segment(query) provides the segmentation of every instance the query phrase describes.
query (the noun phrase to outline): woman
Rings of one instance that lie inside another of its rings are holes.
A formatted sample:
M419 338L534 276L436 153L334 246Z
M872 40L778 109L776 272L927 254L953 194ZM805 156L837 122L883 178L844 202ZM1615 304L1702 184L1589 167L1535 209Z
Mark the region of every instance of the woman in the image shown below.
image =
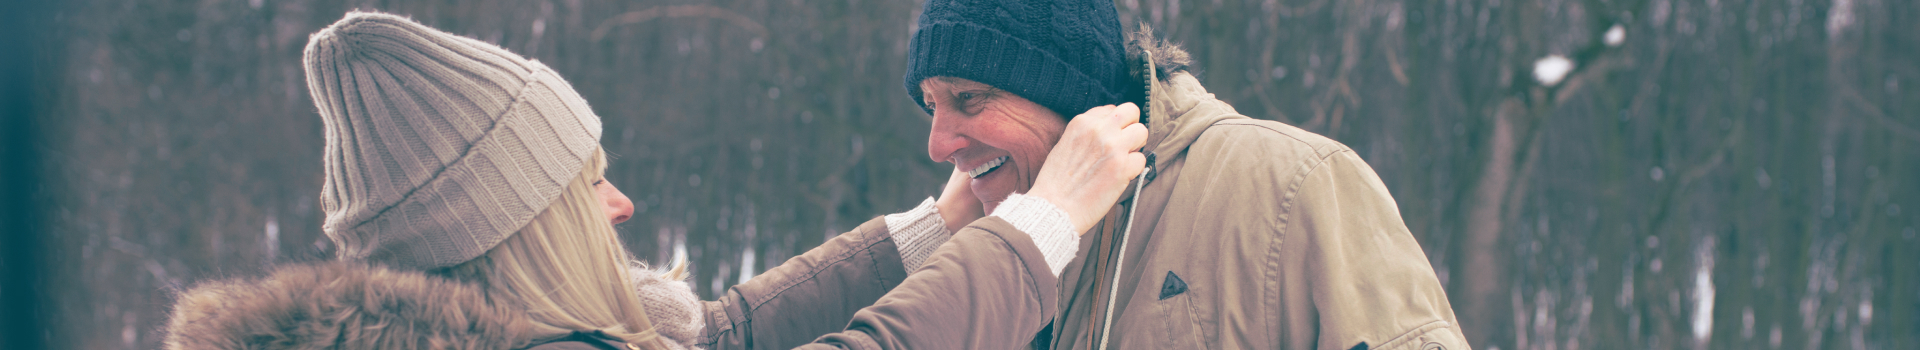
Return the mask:
M305 55L309 87L326 126L324 232L340 249L336 261L282 267L262 278L207 282L181 294L169 326L168 348L590 349L781 348L1017 347L1042 327L1055 306L1055 277L1077 250L1077 235L1114 204L1128 179L1143 170L1145 128L1133 123L1139 112L1130 106L1097 108L1073 121L1055 154L1029 196L1014 196L983 219L959 170L938 203L930 200L910 212L875 219L733 289L717 301L699 302L678 278L635 268L610 225L627 214L624 196L604 181L605 156L598 146L601 122L554 71L490 44L441 32L393 15L356 12L311 36Z

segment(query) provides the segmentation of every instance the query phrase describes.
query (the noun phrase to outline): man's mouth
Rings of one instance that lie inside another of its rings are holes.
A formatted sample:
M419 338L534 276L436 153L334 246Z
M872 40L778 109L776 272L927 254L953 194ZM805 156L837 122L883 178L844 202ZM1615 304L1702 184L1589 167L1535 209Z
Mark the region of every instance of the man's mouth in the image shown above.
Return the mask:
M968 172L970 178L978 178L996 169L1002 165L1008 160L1010 156L1001 156L978 166Z

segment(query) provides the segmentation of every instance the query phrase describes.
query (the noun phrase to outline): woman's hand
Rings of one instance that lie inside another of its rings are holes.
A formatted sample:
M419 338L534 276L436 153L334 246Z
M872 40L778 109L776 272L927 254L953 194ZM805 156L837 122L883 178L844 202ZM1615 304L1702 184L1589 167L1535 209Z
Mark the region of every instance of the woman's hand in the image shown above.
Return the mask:
M1095 107L1071 120L1060 140L1051 151L1032 189L1028 194L1045 200L1066 212L1072 222L1074 232L1082 234L1105 215L1125 191L1129 182L1144 170L1146 158L1139 150L1143 147L1148 135L1146 126L1138 123L1140 110L1132 102L1116 106ZM954 180L950 180L947 190L952 191ZM942 207L943 216L946 208Z
M956 233L967 225L985 216L983 205L972 192L970 188L971 178L965 171L956 166L941 195L936 201L936 207L949 233Z

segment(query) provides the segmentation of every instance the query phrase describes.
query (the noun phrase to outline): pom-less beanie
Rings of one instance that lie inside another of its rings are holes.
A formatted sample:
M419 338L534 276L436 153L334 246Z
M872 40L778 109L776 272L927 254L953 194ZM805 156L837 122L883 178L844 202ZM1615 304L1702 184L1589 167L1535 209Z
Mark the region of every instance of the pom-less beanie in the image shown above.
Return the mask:
M339 259L369 261L402 268L430 269L454 265L477 257L529 223L562 193L597 148L602 124L583 99L555 72L543 65L484 42L439 31L395 15L355 11L312 36L303 56L308 85L324 123L325 137L323 190L324 232L337 246Z
M928 0L924 5L909 47L905 86L910 97L926 110L920 83L928 77L949 76L976 81L1010 92L1046 107L1068 119L1094 107L1122 102L1121 91L1126 78L1124 43L1116 10L1111 0Z

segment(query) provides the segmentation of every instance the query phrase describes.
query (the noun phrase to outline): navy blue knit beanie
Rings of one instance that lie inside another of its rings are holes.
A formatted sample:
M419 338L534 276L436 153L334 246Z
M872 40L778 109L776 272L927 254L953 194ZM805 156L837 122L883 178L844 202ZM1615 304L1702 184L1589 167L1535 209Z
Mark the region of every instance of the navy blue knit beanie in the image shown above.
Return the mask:
M1126 77L1124 43L1117 13L1111 0L927 0L908 50L908 64L904 82L908 93L928 114L920 85L926 78L940 76L958 77L987 84L1035 102L1069 119L1097 106L1122 103L1122 87Z

